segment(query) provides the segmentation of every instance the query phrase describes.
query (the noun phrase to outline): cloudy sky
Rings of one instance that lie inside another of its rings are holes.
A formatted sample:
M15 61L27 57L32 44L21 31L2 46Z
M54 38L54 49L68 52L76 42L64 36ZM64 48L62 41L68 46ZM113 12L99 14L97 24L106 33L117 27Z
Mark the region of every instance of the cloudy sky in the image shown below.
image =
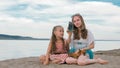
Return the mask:
M120 4L119 0L0 0L0 34L18 35L25 36L29 36L37 38L50 38L53 26L57 25L61 25L63 26L65 30L65 34L64 36L66 39L67 35L66 30L68 25L68 21L71 21L71 16L76 13L80 13L83 17L85 21L87 29L91 30L95 37L95 39L101 39L116 40L120 40Z

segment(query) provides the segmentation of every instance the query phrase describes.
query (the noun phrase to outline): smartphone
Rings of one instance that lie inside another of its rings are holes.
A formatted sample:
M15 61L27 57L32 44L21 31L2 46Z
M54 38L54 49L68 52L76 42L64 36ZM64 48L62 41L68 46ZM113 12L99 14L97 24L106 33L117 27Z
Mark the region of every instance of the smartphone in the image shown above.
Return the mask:
M73 31L73 28L74 26L72 22L69 22L68 27L68 31Z

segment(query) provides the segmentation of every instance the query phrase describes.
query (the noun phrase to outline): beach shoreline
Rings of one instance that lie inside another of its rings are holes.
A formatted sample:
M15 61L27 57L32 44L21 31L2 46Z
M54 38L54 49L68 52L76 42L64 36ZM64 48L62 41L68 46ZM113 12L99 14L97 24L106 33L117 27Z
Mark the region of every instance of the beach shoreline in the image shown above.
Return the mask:
M79 67L84 68L119 68L120 66L119 62L120 64L120 58L119 60L120 56L120 49L113 49L115 50L101 51L97 51L96 50L95 55L103 59L108 60L109 63L104 65L99 64L97 63L84 66L81 66L73 64L72 65L64 64L61 65L55 64L50 63L49 65L42 65L39 60L39 56L33 57L26 57L15 59L9 59L0 61L0 68L75 68L73 67L77 68L81 68Z

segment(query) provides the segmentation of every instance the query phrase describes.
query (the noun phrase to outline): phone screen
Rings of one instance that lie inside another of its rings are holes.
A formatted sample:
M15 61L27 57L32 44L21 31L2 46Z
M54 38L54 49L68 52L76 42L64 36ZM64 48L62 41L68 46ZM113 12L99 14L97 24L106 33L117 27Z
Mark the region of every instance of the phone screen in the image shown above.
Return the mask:
M73 31L73 23L71 22L69 22L68 26L68 30L71 31Z

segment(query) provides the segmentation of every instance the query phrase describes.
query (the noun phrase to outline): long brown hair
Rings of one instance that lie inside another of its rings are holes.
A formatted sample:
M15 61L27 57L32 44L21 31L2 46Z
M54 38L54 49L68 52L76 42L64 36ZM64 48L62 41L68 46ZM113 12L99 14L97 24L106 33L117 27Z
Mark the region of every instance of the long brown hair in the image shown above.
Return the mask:
M74 37L73 35L74 39L80 40L79 39L82 37L84 39L88 38L87 37L87 32L88 32L85 25L83 17L81 15L77 13L78 14L74 14L72 17L72 23L75 16L78 16L79 17L82 23L81 28L80 26L81 30L81 37L80 37L78 28L76 27L75 26L74 24L74 29L73 34L74 32Z
M58 25L56 27L55 25L52 31L51 41L52 43L51 53L54 54L56 50L56 44L55 44L57 41L57 39L54 33L55 31L58 27L63 28L62 26ZM65 49L66 48L64 40L64 38L61 38L63 45L63 49Z

